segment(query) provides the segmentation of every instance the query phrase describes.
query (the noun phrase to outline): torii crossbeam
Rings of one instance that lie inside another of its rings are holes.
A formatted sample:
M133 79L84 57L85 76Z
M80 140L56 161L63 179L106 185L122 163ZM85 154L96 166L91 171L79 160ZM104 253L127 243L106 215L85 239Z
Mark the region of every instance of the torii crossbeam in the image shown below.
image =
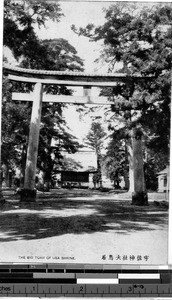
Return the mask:
M47 102L85 104L108 105L114 104L106 97L91 97L91 87L111 87L116 86L117 82L124 82L134 80L136 81L146 79L139 74L132 77L124 73L98 74L88 74L79 72L36 70L26 69L4 65L4 72L11 81L27 82L35 84L33 93L13 93L12 98L13 100L26 101L33 101L28 147L27 151L27 155L25 175L24 188L21 195L21 201L35 201L36 197L35 184L35 180L37 160L39 137L41 114L42 102ZM141 143L141 142L134 138L134 147L136 156L136 160L134 160L134 171L135 193L145 197L145 189ZM71 96L57 95L43 94L43 85L50 85L79 86L83 87L83 96ZM138 182L138 177L139 179L139 185Z

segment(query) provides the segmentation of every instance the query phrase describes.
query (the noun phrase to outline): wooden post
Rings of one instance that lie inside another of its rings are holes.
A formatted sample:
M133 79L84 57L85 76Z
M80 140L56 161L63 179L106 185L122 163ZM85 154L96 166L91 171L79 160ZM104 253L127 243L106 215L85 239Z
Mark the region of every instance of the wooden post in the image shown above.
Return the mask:
M26 201L30 202L35 201L36 197L35 182L36 169L37 161L38 150L39 136L40 126L41 114L42 102L43 88L41 83L36 83L34 89L33 98L34 96L33 102L31 120L30 127L29 140L27 152L26 166L25 173L24 189L21 192L21 201Z
M132 141L133 143L133 158L134 178L134 192L132 195L132 204L135 205L148 205L148 198L145 185L144 171L143 164L142 144L142 130L139 128L134 128L133 131Z

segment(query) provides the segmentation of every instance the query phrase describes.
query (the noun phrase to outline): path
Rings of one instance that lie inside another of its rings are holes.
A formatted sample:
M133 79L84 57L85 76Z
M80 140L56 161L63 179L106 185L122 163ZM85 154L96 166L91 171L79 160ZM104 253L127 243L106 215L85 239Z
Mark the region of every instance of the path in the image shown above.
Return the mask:
M105 193L85 191L65 190L60 190L50 193L39 193L39 200L36 204L28 205L22 204L14 201L7 204L0 212L0 262L27 262L84 263L116 263L123 264L127 263L140 264L167 264L167 243L168 211L167 207L157 207L152 200L148 207L139 207L131 206L130 201L124 200L114 200L114 195L110 193ZM12 195L8 200L13 199Z

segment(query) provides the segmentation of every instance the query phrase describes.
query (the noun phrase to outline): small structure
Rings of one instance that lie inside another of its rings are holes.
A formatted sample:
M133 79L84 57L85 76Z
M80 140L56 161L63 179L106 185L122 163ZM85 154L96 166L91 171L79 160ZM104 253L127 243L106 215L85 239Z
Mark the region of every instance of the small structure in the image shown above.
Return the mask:
M58 179L59 184L63 187L74 188L72 187L85 188L90 188L93 186L92 177L93 175L96 171L96 156L94 152L94 151L84 148L84 149L75 153L70 153L62 152L63 155L67 163L69 160L69 165L66 165L64 169L62 166L62 169L54 172L56 177L58 173L59 175L59 181Z
M61 183L62 187L81 187L89 187L89 178L90 172L72 171L61 171Z
M165 169L159 172L157 178L158 176L158 192L168 192L169 190L169 167L168 165Z

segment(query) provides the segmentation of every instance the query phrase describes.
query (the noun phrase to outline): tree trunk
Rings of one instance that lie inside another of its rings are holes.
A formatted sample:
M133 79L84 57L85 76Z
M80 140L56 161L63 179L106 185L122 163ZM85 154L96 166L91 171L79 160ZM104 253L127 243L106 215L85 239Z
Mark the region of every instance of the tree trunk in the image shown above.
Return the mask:
M5 202L2 191L2 171L0 168L0 206L4 204Z
M21 171L20 176L20 187L23 188L24 186L24 180L26 165L26 147L27 146L23 145L21 156L21 160L20 171Z
M128 169L128 158L127 143L125 139L125 162L124 171L124 175L125 189L128 190L129 190L129 176L128 172L129 174Z
M148 199L146 191L144 173L143 162L142 143L142 132L140 128L135 128L134 127L132 136L133 152L133 157L134 183L134 192L132 198L132 204L137 205L148 205Z
M49 170L45 171L44 172L44 177L43 175L44 185L44 191L49 192L51 187L51 175L49 171Z
M134 192L134 173L133 158L133 153L132 140L130 137L129 139L126 146L127 148L128 155L129 169L129 192L132 193Z
M51 148L52 138L49 138L48 143L49 150L48 151L46 161L44 164L45 171L44 172L44 177L43 177L44 179L45 189L47 192L50 191L51 186L52 178L53 167L54 165L51 158Z
M102 184L102 177L101 162L101 156L98 152L97 154L97 171L100 176L99 183L99 187L102 188L103 187Z
M9 182L8 177L9 169L8 165L4 164L3 165L3 171L4 179L5 187L8 187L9 186Z

